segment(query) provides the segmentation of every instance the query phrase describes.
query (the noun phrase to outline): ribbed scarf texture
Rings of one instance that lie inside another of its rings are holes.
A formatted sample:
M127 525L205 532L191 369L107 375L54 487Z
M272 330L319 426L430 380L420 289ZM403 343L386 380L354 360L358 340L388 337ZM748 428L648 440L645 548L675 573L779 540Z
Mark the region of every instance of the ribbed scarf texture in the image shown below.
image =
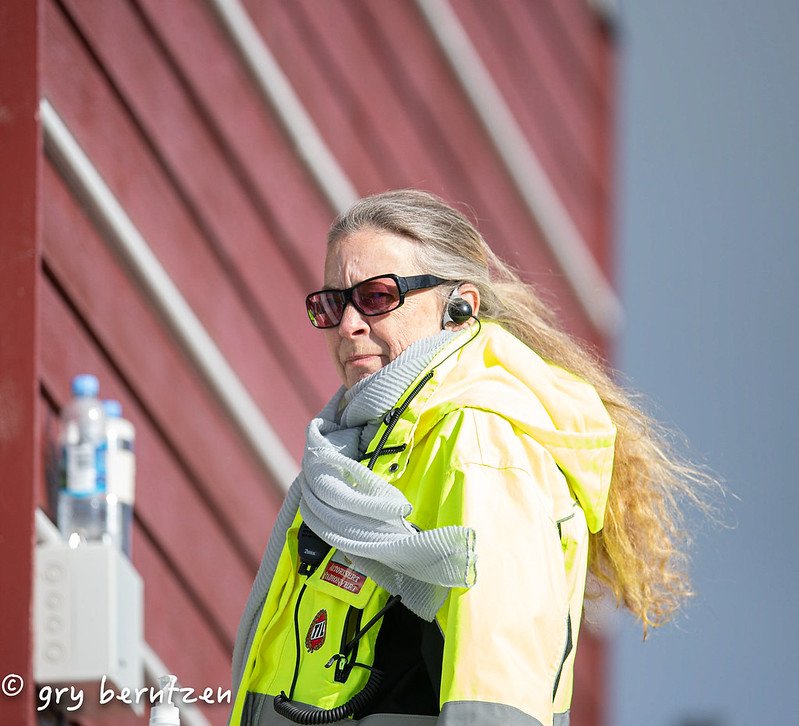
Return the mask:
M354 567L393 595L400 595L405 606L420 617L431 622L452 587L469 587L476 581L474 535L471 528L455 526L419 531L406 521L413 507L400 491L359 462L386 414L440 351L459 335L472 336L468 330L459 332L445 331L412 344L395 360L348 390L342 386L308 427L301 471L290 487L271 534L239 626L233 657L233 687L237 690L267 594L290 527L298 510L306 524L326 542L351 558Z

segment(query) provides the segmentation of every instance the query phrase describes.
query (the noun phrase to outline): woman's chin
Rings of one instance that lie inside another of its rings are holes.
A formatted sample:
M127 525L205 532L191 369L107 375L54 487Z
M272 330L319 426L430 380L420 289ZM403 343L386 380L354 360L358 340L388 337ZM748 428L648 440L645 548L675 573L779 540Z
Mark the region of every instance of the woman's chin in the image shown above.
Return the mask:
M362 357L345 363L344 370L347 387L350 388L359 381L371 375L381 369L384 365L384 357L375 355L375 356Z

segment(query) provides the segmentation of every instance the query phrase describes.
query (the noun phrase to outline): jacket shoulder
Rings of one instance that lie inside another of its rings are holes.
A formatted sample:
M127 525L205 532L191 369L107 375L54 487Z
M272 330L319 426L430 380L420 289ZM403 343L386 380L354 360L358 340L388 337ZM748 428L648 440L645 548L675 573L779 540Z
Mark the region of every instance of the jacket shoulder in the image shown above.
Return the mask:
M499 469L518 469L535 475L543 465L557 468L555 462L543 446L514 425L513 421L496 410L469 405L465 405L450 410L442 415L426 434L448 451L450 465L454 468L461 468L472 465L484 466Z

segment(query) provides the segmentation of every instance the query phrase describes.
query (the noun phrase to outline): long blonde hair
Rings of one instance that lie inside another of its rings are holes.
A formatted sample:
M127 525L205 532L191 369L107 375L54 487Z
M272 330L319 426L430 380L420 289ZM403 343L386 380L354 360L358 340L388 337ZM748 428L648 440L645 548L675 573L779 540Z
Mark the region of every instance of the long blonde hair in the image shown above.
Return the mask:
M688 534L680 507L686 500L705 508L704 490L714 479L676 454L669 443L669 437L612 378L595 355L560 328L552 311L530 285L522 281L516 272L496 256L469 219L437 197L416 189L392 191L364 198L335 220L328 233L329 245L366 227L400 234L418 242L417 259L420 270L449 280L473 283L480 291L480 317L500 324L544 358L580 376L595 387L617 429L612 481L603 530L590 538L589 571L610 589L616 599L641 620L645 632L670 620L683 601L693 593L687 575Z

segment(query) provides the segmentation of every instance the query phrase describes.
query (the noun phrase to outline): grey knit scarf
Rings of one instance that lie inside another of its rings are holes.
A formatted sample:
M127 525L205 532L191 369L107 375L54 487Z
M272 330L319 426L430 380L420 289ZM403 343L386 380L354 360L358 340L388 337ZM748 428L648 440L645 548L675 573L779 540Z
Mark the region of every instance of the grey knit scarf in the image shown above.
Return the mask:
M402 394L445 346L458 336L471 333L443 331L437 335L416 342L386 366L347 390L342 387L308 427L302 469L290 488L279 513L239 626L233 657L233 683L237 690L262 610L289 529L299 509L305 523L326 542L346 554L357 568L393 595L401 595L403 604L424 620L432 621L452 587L470 587L475 580L474 530L456 525L420 532L406 520L413 507L398 489L358 462L377 431L386 412L394 406Z

